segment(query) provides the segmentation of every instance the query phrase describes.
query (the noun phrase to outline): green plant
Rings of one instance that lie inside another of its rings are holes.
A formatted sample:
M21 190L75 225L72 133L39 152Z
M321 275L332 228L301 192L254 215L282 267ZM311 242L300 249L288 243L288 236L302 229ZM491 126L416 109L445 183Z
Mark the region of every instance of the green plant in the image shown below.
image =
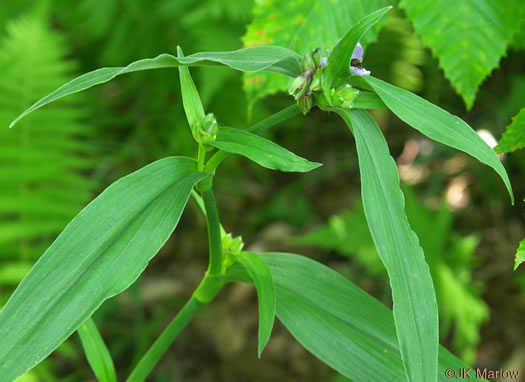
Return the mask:
M60 98L108 81L119 75L136 71L179 67L184 108L194 138L198 144L198 158L170 157L159 160L115 182L85 208L65 229L39 260L0 313L0 375L6 380L11 380L38 363L88 319L104 300L121 292L133 283L174 230L191 194L202 207L208 225L209 267L201 283L189 300L132 371L127 381L144 381L170 345L195 314L213 299L227 282L241 281L255 284L259 299L259 355L269 340L275 314L306 348L340 373L354 380L368 380L372 371L383 380L434 381L448 379L443 370L465 368L464 364L439 346L437 303L430 273L417 237L408 222L396 167L382 133L365 109L387 107L408 124L435 140L465 152L493 168L502 178L512 198L511 186L505 170L496 155L466 123L413 94L373 77L353 75L349 73L367 74L361 61L364 52L358 41L390 8L373 11L353 25L324 59L319 49L310 50L302 56L286 48L267 46L229 52L197 53L184 57L180 48L177 56L164 54L154 58L137 61L125 67L101 68L71 81L37 102L13 121L12 126L29 113ZM297 255L277 253L257 254L242 250L242 240L225 233L221 226L213 189L214 172L228 154L239 154L267 168L285 171L307 172L320 166L296 155L257 134L301 112L305 114L314 106L340 115L355 137L360 167L364 211L374 243L389 275L394 305L393 313L340 275L320 264ZM220 126L212 114L206 114L187 67L196 65L225 66L245 72L268 71L293 77L289 88L297 103L258 123L247 131ZM92 322L87 321L87 329L83 333L86 352L96 375L105 380L115 380L111 362Z
M2 230L0 237L0 257L2 264L0 271L0 285L11 293L10 287L18 284L29 270L34 262L73 216L77 214L90 198L94 185L83 173L93 167L94 146L92 142L94 132L91 127L82 122L87 113L86 99L81 94L64 101L53 105L43 113L34 115L21 123L17 131L9 132L0 130L0 139L2 146L0 157L2 185L0 189L0 223ZM66 59L67 53L64 37L52 31L41 18L33 16L22 18L7 24L7 35L1 40L0 71L0 123L6 124L31 104L70 78L76 66L74 62ZM1 306L8 296L2 294L0 301Z

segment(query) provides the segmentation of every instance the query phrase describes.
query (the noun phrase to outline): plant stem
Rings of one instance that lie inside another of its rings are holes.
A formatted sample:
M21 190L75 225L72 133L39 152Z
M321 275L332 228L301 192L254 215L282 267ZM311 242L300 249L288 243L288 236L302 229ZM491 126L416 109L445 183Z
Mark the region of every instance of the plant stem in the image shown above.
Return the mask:
M255 134L259 134L265 131L281 122L291 118L300 113L296 103L265 119L259 122L248 129L248 132ZM206 165L206 170L213 173L218 166L229 154L220 150L211 157Z
M158 362L171 345L182 330L200 310L205 304L199 301L194 297L192 296L174 318L138 363L128 378L127 382L144 382L148 376Z
M208 231L209 253L209 261L208 274L213 275L220 274L222 269L222 241L219 217L213 192L214 191L210 188L202 192L202 195L206 212L206 216Z
M204 171L204 165L206 153L202 145L200 144L199 143L198 150L198 156L197 160L198 164L198 171L200 172Z
M182 330L200 310L203 306L210 302L216 295L225 283L220 275L222 268L222 242L219 218L214 196L210 183L205 185L206 189L202 193L208 229L209 248L210 260L208 270L203 280L192 296L166 328L142 358L129 376L126 382L144 382L148 376L158 362L171 345Z

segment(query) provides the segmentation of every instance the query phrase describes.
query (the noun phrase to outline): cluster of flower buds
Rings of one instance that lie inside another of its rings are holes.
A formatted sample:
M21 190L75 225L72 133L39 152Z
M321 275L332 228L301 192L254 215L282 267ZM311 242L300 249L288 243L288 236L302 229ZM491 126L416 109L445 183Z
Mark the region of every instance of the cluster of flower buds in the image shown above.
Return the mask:
M321 85L321 74L319 68L323 67L320 52L320 48L316 48L310 53L305 54L302 64L304 72L293 81L290 85L288 91L297 101L298 106L302 113L307 114L313 105L312 93L320 89Z
M332 106L348 109L352 108L353 101L359 93L359 90L355 88L348 84L344 84L336 88L332 88L330 92L331 102Z
M244 243L241 236L233 237L231 233L225 233L223 230L222 235L222 248L224 252L228 252L236 254L242 253L241 252L244 246Z
M205 118L192 129L193 136L196 141L202 144L205 149L212 149L212 147L206 145L207 142L211 142L215 141L218 130L218 124L212 112L205 116Z

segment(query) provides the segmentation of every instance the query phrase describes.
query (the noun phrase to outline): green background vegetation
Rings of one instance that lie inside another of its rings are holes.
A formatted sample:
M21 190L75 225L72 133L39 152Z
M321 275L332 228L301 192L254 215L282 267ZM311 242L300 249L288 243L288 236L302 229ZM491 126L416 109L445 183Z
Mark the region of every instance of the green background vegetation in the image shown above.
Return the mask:
M35 101L78 74L103 66L123 66L134 60L164 53L175 54L179 44L187 55L201 51L231 50L259 44L290 46L301 54L318 45L317 40L337 42L337 32L322 29L336 19L343 30L363 15L392 1L338 1L360 15L346 19L343 11L311 18L312 5L322 7L325 1L283 2L282 9L266 1L176 0L145 1L78 0L73 7L69 1L23 1L0 5L0 274L0 307L52 240L88 201L115 180L163 156L196 154L182 106L177 69L167 69L131 74L48 106L8 130L9 122ZM403 124L385 109L372 113L385 134L403 180L409 220L420 239L433 276L440 310L441 342L466 361L482 367L525 370L523 322L525 318L525 271L512 272L515 251L524 235L525 155L520 149L503 157L517 201L513 208L498 176L476 160L429 140ZM339 119L314 109L307 118L298 116L269 133L285 147L324 166L308 174L272 173L241 158L228 158L217 174L216 191L222 221L227 230L242 235L250 251L295 251L328 264L391 307L389 285L367 229L360 201L359 173L354 141ZM503 153L523 146L525 91L525 24L518 23L525 9L508 10L520 2L505 1L491 10L491 24L479 18L466 0L451 9L449 1L404 1L365 40L365 66L377 77L417 93L498 140L517 114L500 148ZM181 335L150 379L156 381L329 381L338 376L296 343L279 323L261 359L257 359L257 301L254 289L245 284L228 287ZM132 288L105 303L94 316L120 373L126 374L194 289L205 269L207 258L206 226L193 201L187 208L176 232ZM272 75L245 75L223 68L191 68L206 110L213 111L220 124L243 128L289 105L292 99L281 92L289 83ZM94 380L76 333L48 359L22 378L27 381ZM424 14L438 12L444 16L426 21ZM311 24L322 28L312 35ZM449 20L462 20L459 26Z

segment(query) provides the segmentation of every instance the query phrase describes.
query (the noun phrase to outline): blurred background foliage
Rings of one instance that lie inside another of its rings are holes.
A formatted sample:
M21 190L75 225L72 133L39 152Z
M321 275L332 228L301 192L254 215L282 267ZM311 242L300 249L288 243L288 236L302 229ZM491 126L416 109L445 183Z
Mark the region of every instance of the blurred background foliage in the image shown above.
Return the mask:
M385 109L372 113L384 132L401 175L409 220L419 237L432 271L439 303L442 343L468 362L483 367L525 369L525 339L521 325L525 317L525 274L521 268L512 274L514 253L525 233L523 127L525 99L525 22L525 7L517 0L471 2L463 0L451 9L448 1L328 0L287 1L277 4L267 0L153 0L78 0L73 7L68 0L19 0L0 5L0 146L0 307L42 252L80 209L113 181L154 160L169 155L195 155L196 149L183 113L177 70L161 70L131 74L44 108L9 131L8 123L31 103L74 76L102 66L117 66L165 52L174 54L179 44L187 54L203 51L231 50L259 44L290 46L302 53L320 45L326 54L345 30L367 12L389 4L400 5L392 10L386 20L364 38L366 67L376 76L417 93L465 120L494 146L509 125L509 136L501 145L502 158L510 176L518 202L512 207L501 181L483 165L462 154L432 142L405 125ZM368 232L361 205L359 175L353 139L339 118L313 110L308 117L299 116L266 133L289 149L325 166L305 175L272 173L240 158L229 158L218 171L216 183L220 215L227 230L242 235L249 249L296 252L323 261L390 306L390 293L387 279ZM152 376L151 381L344 381L303 349L279 324L260 361L256 356L257 306L255 292L250 286L232 284L184 331ZM131 289L106 302L94 316L108 345L122 379L197 285L207 262L206 227L197 207L190 203L174 235ZM292 103L282 91L289 83L270 75L245 75L222 68L191 68L205 106L223 125L244 128ZM26 381L95 380L80 349L78 337L74 335L49 358L21 379Z

